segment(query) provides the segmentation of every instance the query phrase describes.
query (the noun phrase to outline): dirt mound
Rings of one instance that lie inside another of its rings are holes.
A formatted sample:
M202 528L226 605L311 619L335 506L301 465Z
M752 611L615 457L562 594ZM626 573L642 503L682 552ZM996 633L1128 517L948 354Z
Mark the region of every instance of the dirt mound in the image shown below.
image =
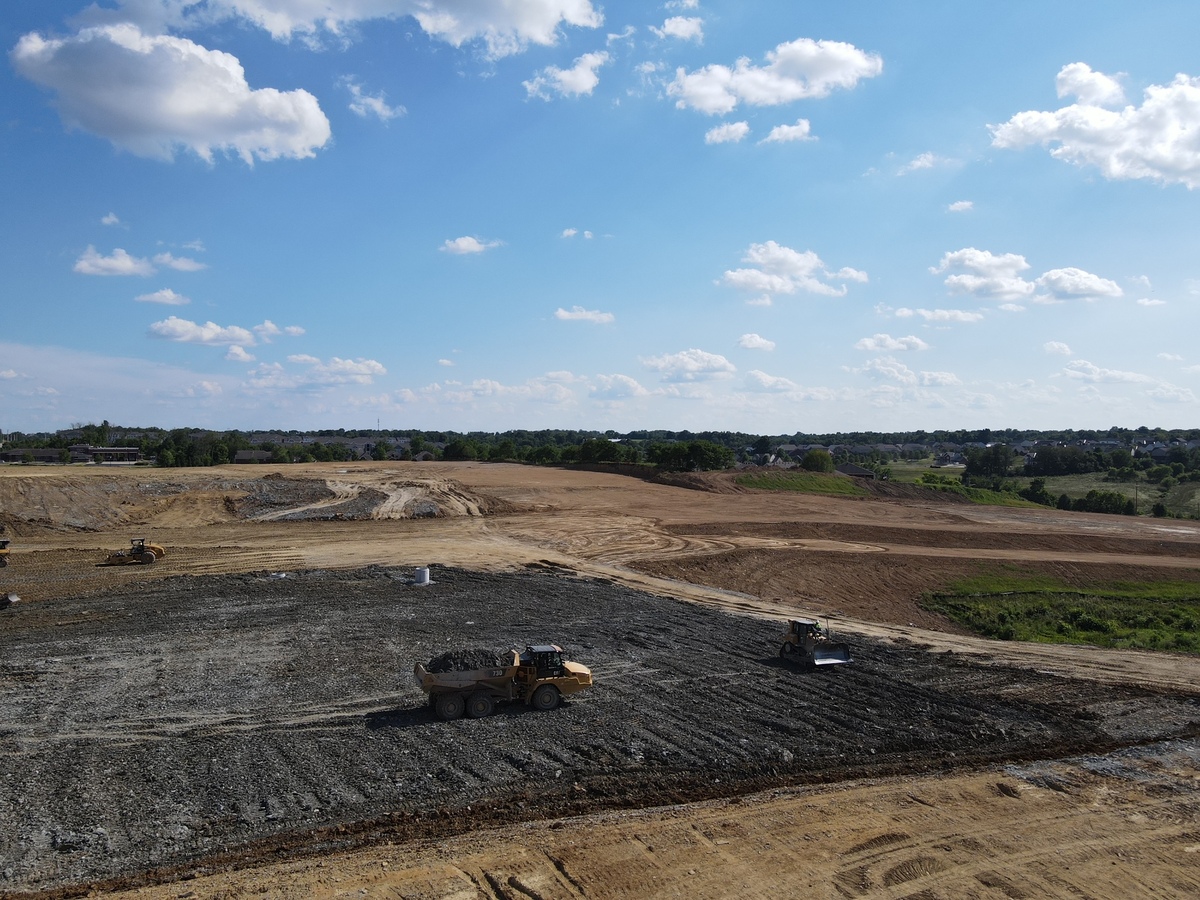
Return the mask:
M431 659L425 667L429 673L461 672L506 667L512 663L512 653L483 649L464 649L462 650L448 651Z

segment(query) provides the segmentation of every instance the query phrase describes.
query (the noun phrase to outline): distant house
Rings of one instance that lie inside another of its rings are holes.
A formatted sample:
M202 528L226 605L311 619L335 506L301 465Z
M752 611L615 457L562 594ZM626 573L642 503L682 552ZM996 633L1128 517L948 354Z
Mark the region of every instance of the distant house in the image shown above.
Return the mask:
M271 461L272 455L271 451L259 450L238 450L235 455L233 463L266 463Z
M841 474L858 478L869 478L873 480L877 477L876 473L869 469L850 463L844 463L835 467L835 471Z
M72 462L131 463L139 461L141 457L139 447L96 447L91 445L77 444L69 447L70 458Z

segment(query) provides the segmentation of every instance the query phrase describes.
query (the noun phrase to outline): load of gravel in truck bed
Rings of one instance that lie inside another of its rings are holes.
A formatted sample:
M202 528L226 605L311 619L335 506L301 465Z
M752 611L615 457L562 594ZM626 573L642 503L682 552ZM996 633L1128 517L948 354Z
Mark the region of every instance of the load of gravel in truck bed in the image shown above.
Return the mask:
M512 651L499 651L476 648L447 651L431 659L425 666L427 673L441 673L501 668L511 665L512 659Z

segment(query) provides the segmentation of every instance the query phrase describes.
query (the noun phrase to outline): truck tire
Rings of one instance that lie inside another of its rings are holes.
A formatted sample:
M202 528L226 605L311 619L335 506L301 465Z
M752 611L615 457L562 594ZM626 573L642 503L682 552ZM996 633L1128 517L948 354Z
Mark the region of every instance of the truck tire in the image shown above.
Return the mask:
M143 564L152 564L157 561L157 556L151 551L146 551L138 557Z
M781 646L779 653L780 658L787 659L795 658L794 657L797 651L795 645L789 642L784 642Z
M535 709L542 711L549 711L558 707L561 699L560 691L554 685L543 685L536 690L532 696L531 703Z
M472 695L467 699L465 711L468 717L476 719L487 717L494 711L495 705L493 698L485 693L477 693Z
M462 717L464 713L465 701L463 695L451 693L438 694L435 706L435 712L438 718L444 721L451 721Z

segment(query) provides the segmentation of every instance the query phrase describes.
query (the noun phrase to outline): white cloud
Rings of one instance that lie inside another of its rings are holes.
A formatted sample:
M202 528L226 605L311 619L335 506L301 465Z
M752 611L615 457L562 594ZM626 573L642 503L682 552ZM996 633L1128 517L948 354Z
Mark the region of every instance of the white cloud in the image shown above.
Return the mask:
M296 34L314 36L323 30L341 38L352 25L373 19L412 16L426 33L456 47L479 39L484 43L488 58L496 59L523 51L530 44L548 46L557 43L560 24L594 29L603 25L603 15L587 0L516 0L482 3L477 0L343 0L337 3L306 0L209 0L210 14L238 15L253 22L279 39L287 39Z
M696 17L675 16L666 19L660 29L651 25L650 30L661 39L672 38L688 41L694 41L698 43L703 41L703 19Z
M677 382L688 382L718 378L728 378L737 368L723 356L693 348L673 354L666 354L658 357L642 358L641 361L647 368L661 372L664 381Z
M119 217L114 213L111 212L101 218L101 223L107 226L115 226L121 224Z
M1157 358L1170 362L1181 362L1184 358L1177 354L1164 352L1157 354Z
M873 352L892 351L927 350L930 346L924 341L914 335L898 338L894 338L887 334L879 333L871 337L861 339L854 344L855 349Z
M1147 395L1157 400L1190 404L1195 402L1197 398L1192 390L1165 382L1159 382L1156 386L1146 391Z
M755 333L742 334L738 341L738 346L745 349L751 349L771 351L775 349L776 345L774 341L771 341Z
M1092 383L1147 383L1155 381L1151 377L1138 373L1100 368L1085 360L1071 360L1063 371L1070 377Z
M863 368L854 371L867 374L875 378L881 379L892 380L908 385L916 385L919 379L917 374L910 369L903 363L893 357L880 357L867 362Z
M900 168L897 174L902 176L917 171L934 168L952 163L952 160L941 157L931 152L924 152Z
M68 38L44 38L35 32L22 36L9 56L19 73L58 94L57 107L66 125L96 134L139 156L168 160L182 147L211 162L215 153L234 152L248 164L257 160L312 157L330 138L330 126L315 97L303 90L250 89L240 62L227 52L206 49L186 39L165 35L145 34L128 22L87 28Z
M1140 298L1135 302L1139 305L1145 307L1152 307L1166 305L1166 301L1160 299L1144 298Z
M715 127L705 133L705 144L714 144L734 142L739 142L747 136L750 130L748 123L744 121L730 123L725 123Z
M198 261L185 257L176 257L167 251L163 253L157 254L152 258L155 264L168 267L178 271L192 272L206 269L207 265Z
M1072 352L1069 346L1065 343L1057 341L1048 341L1043 344L1043 349L1048 353L1070 356Z
M307 366L304 378L307 383L334 384L354 383L361 384L371 384L375 376L386 374L386 368L380 363L372 359L359 358L354 360L332 357L326 362L306 354L287 356L288 361L292 363Z
M963 384L955 374L948 372L921 371L920 376L920 383L925 386L955 386Z
M950 212L964 212L972 210L974 206L973 201L965 200L956 201L948 205L947 210Z
M282 335L295 337L305 334L305 329L298 326L288 326L281 328L270 320L265 320L260 325L254 326L252 330L258 339L265 343L270 343L272 338Z
M767 66L753 66L747 58L738 59L733 68L721 65L709 65L689 73L681 66L667 89L668 96L676 97L677 108L692 108L707 114L727 114L741 103L757 106L779 105L801 99L825 97L836 88L853 88L861 79L877 76L882 70L882 59L877 55L866 53L847 43L802 38L781 44L767 54Z
M577 321L585 321L600 324L607 324L615 321L615 315L611 313L585 309L579 306L573 306L570 311L560 308L556 309L555 316L558 320Z
M231 345L254 346L256 342L254 335L250 330L237 326L219 326L211 321L201 324L171 316L165 320L153 323L148 330L152 336L176 342L218 346Z
M1075 96L1085 104L1097 106L1110 107L1121 106L1126 102L1123 90L1119 83L1113 78L1093 70L1084 63L1078 62L1066 65L1061 69L1056 78L1057 97Z
M1200 79L1178 74L1170 85L1152 85L1145 89L1142 106L1127 105L1118 110L1105 107L1122 103L1123 95L1117 81L1078 62L1065 66L1058 76L1059 95L1074 94L1079 102L1053 112L1026 111L1015 114L1007 123L990 127L995 147L1019 149L1034 145L1051 146L1052 157L1080 166L1095 166L1108 180L1148 179L1165 183L1181 183L1192 189L1200 185L1200 146L1193 137L1200 126Z
M1114 282L1077 268L1069 267L1049 270L1036 280L1037 286L1049 291L1052 296L1060 298L1082 297L1086 298L1105 297L1119 297L1123 295L1121 288Z
M945 280L946 287L953 293L973 295L982 299L1016 300L1029 297L1036 291L1036 285L1020 277L1019 273L1028 269L1029 265L1023 256L1010 253L1000 255L970 247L945 253L938 266L929 268L932 274L939 274L952 269L962 269L966 271L949 275Z
M815 136L811 136L811 128L809 120L801 118L793 125L779 125L774 127L760 143L783 142L805 142L818 140Z
M442 359L438 359L437 364L444 367L453 367L457 364L452 360L444 358L440 358Z
M13 380L21 377L19 373L12 369L0 370L0 380Z
M254 362L257 358L247 351L240 345L235 344L231 346L225 355L225 359L235 362L244 363Z
M568 238L576 236L578 234L578 230L575 228L565 228L561 234L562 238Z
M750 245L742 261L750 263L755 267L725 271L721 280L725 285L763 295L790 294L800 291L827 296L843 296L848 292L845 285L834 287L827 281L865 281L867 276L860 271L847 268L832 274L813 251L799 252L772 241Z
M894 313L897 318L909 318L917 315L929 322L946 322L969 323L981 321L984 317L982 313L953 309L920 309L898 308Z
M109 257L101 256L91 244L86 249L73 266L73 271L80 274L106 276L148 276L156 272L153 266L147 259L132 257L123 249L117 247Z
M568 96L590 95L599 82L598 69L609 62L610 56L605 50L585 54L577 58L572 68L564 70L554 66L548 66L530 80L523 82L529 96L550 100L553 95Z
M596 376L596 384L589 388L589 394L597 399L618 400L627 398L648 396L650 392L634 378L621 374Z
M135 297L136 302L145 302L176 306L181 305L186 305L191 302L189 298L179 294L168 287L152 293L146 294Z
M472 236L463 236L458 238L445 240L440 250L456 255L465 255L481 253L494 248L501 246L502 242L498 240L488 241L482 241Z
M390 106L385 99L385 93L381 91L373 95L365 92L361 84L352 77L347 76L341 80L351 94L350 110L360 117L374 116L383 122L406 114L406 109L402 106Z
M746 380L746 388L753 391L778 392L793 392L799 390L799 385L787 378L780 376L773 376L760 370L752 370L747 373Z

